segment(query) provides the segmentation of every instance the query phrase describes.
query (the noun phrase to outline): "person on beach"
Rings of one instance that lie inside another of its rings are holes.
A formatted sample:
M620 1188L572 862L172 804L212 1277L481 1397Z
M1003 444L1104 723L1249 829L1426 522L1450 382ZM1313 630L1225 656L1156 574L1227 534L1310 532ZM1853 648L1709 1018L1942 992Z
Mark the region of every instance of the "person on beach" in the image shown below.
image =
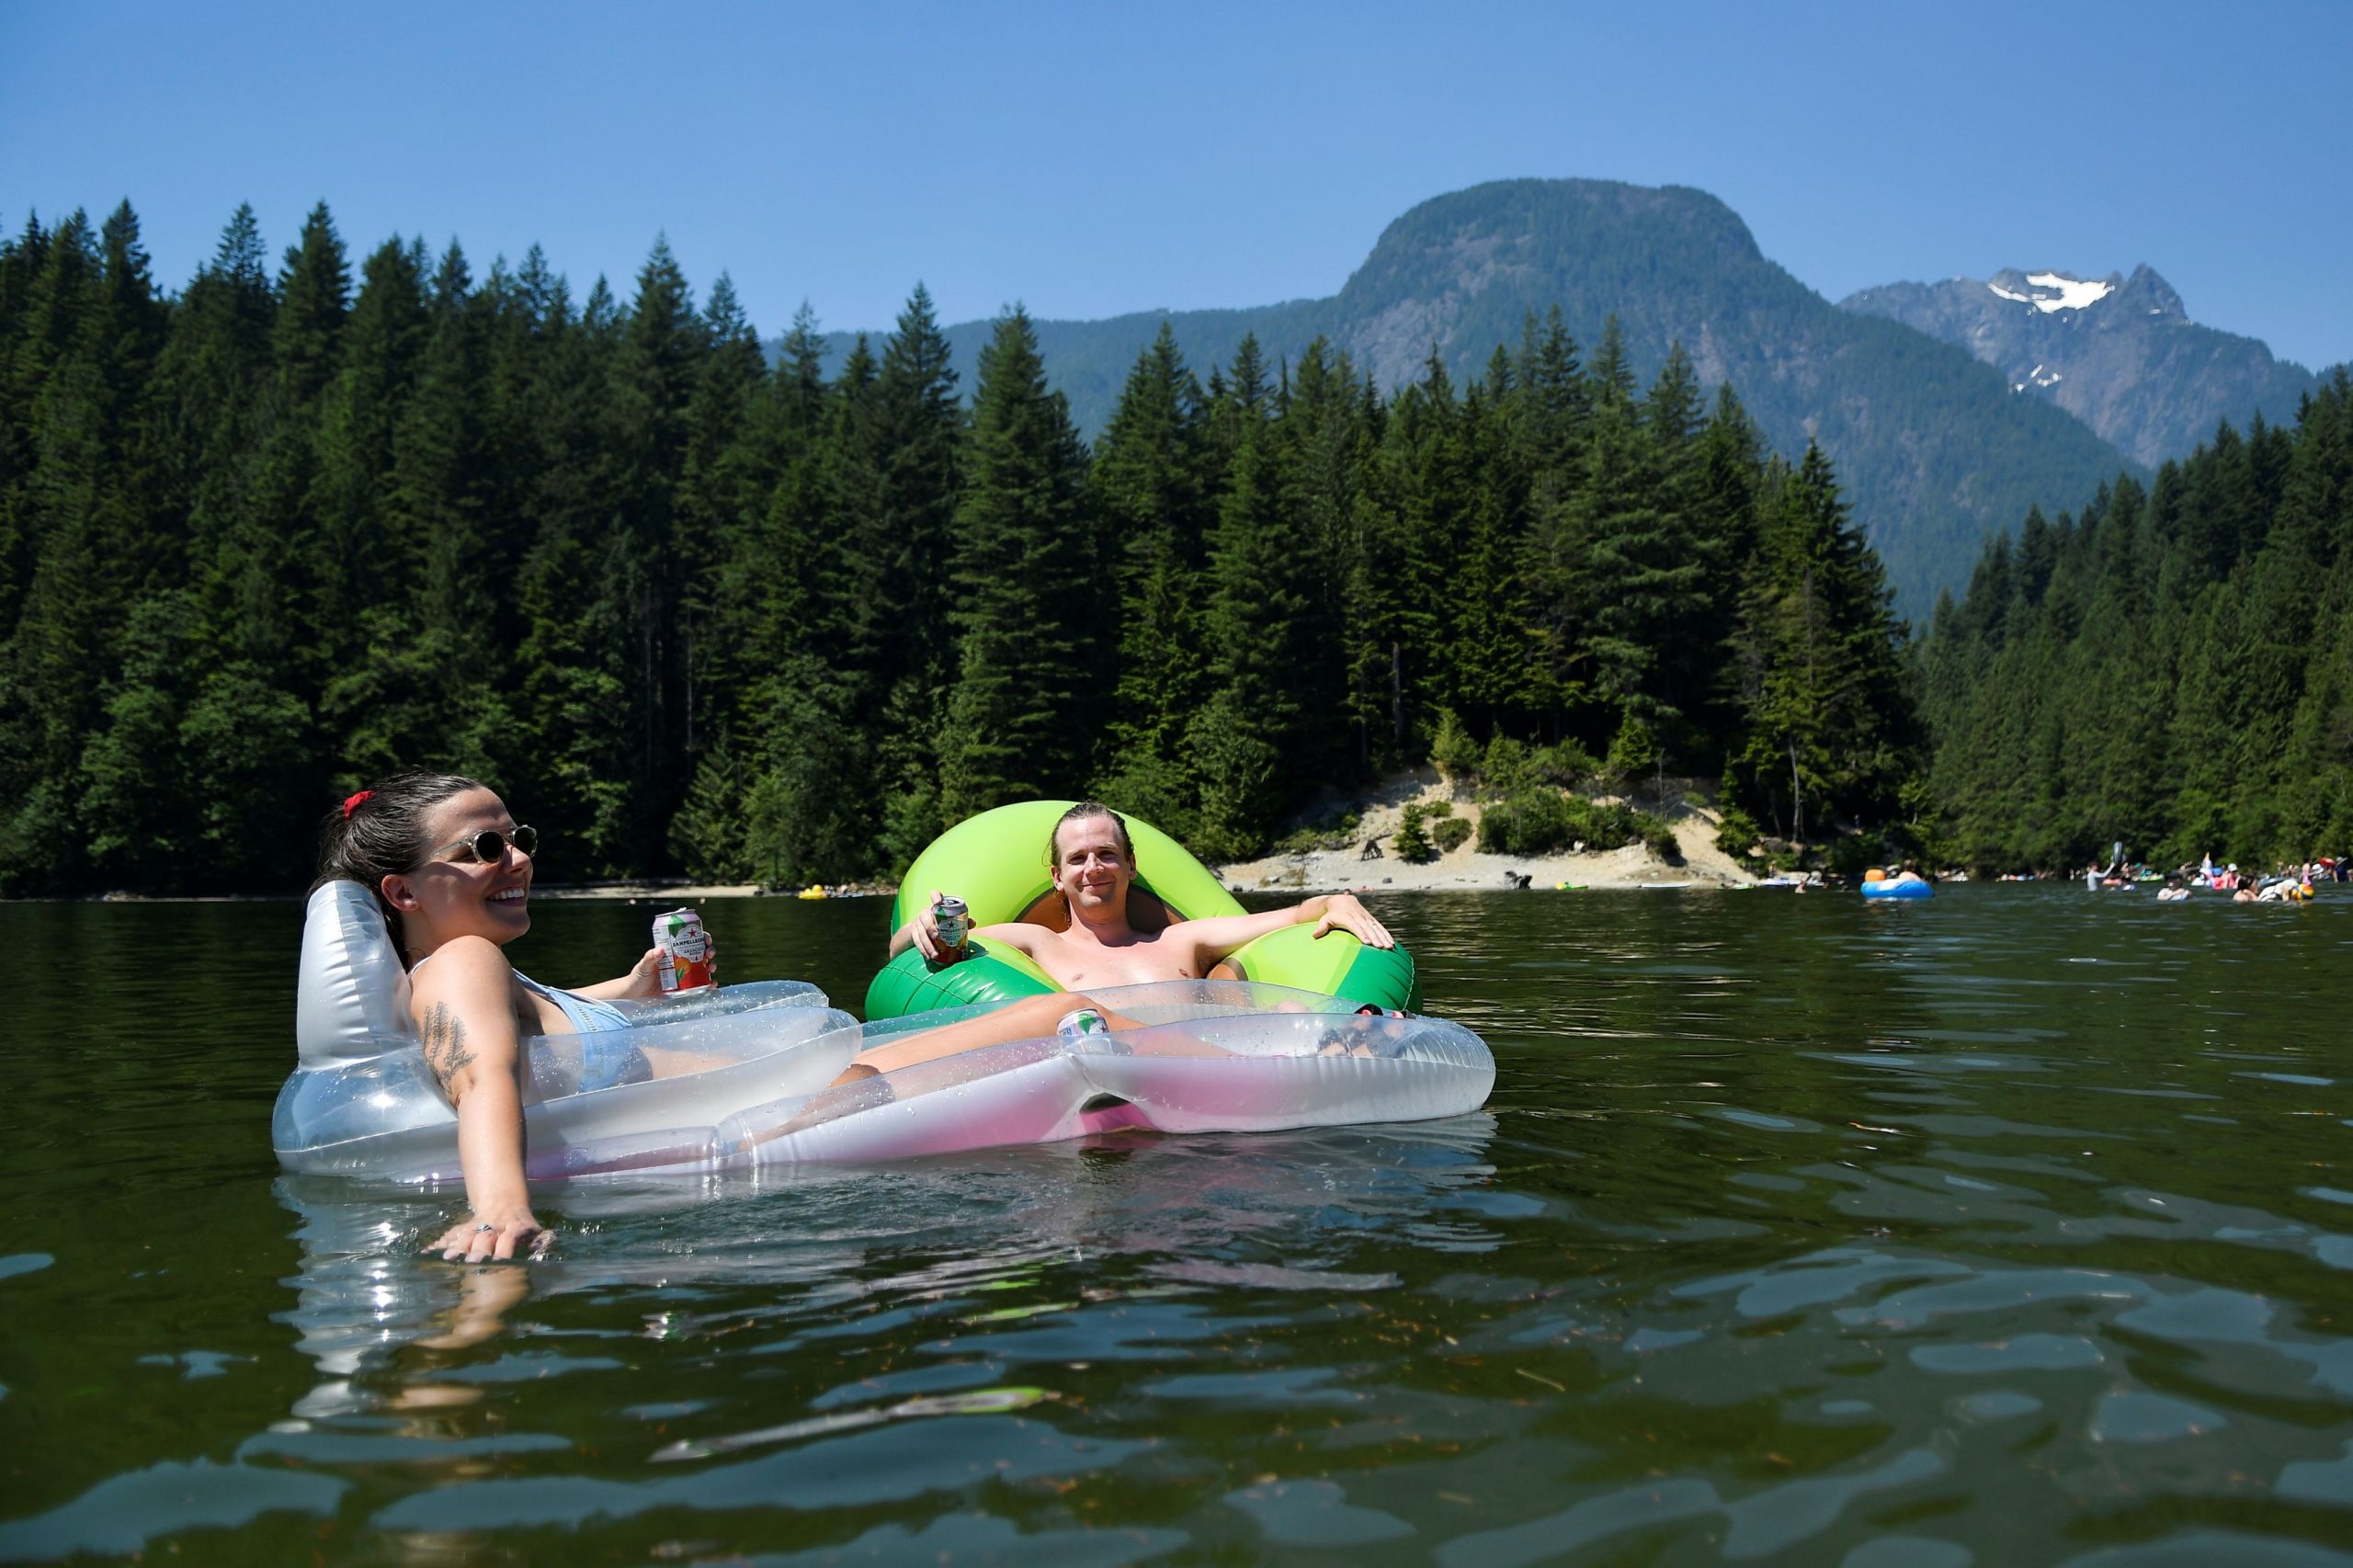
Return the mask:
M640 1048L629 1040L630 1019L613 1003L661 997L656 949L617 979L570 991L542 984L517 971L502 949L529 929L529 900L539 835L515 821L494 790L460 775L412 772L391 777L346 799L323 823L317 886L337 880L355 881L371 891L411 982L411 1015L430 1074L457 1111L460 1156L469 1213L426 1249L472 1262L538 1255L553 1237L531 1211L524 1171L523 1087L529 1040L551 1036L582 1036L581 1090L599 1089L703 1068L700 1057ZM1109 1029L1137 1026L1079 994L1034 996L960 1025L901 1037L860 1053L836 1081L837 1086L979 1047L1051 1034L1073 1010L1096 1011ZM812 1102L811 1116L824 1115L823 1094Z
M1053 884L1068 911L1065 928L1017 921L980 927L976 933L1023 952L1065 990L1207 977L1216 964L1249 941L1289 926L1313 922L1316 937L1333 930L1347 931L1371 948L1394 948L1394 937L1352 894L1318 895L1289 909L1249 915L1176 921L1156 930L1139 929L1131 920L1128 893L1137 876L1133 846L1122 817L1104 805L1090 801L1073 806L1057 823L1045 851ZM888 953L894 958L913 944L932 962L956 957L939 940L935 907L945 890L934 890L928 905L892 937Z

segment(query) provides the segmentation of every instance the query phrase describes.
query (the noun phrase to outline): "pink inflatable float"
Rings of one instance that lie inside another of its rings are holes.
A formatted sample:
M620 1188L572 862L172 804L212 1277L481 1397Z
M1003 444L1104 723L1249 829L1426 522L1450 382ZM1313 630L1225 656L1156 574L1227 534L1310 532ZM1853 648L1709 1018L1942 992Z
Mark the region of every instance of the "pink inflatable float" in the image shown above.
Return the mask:
M699 1172L814 1161L865 1163L1138 1129L1165 1132L1244 1131L1442 1118L1478 1109L1493 1087L1494 1058L1472 1032L1438 1018L1358 1014L1330 996L1240 982L1178 982L1095 993L1104 1004L1144 1027L1116 1033L1022 1040L899 1070L835 1089L827 1087L866 1046L985 1011L961 1008L861 1026L805 983L768 983L727 986L702 999L635 1004L631 1041L701 1070L584 1089L581 1036L547 1036L527 1041L524 1090L528 1176L541 1180L626 1171ZM411 1183L459 1182L455 1114L426 1070L408 1015L407 981L370 895L355 882L320 887L310 898L298 989L298 1067L278 1096L272 1142L287 1169Z

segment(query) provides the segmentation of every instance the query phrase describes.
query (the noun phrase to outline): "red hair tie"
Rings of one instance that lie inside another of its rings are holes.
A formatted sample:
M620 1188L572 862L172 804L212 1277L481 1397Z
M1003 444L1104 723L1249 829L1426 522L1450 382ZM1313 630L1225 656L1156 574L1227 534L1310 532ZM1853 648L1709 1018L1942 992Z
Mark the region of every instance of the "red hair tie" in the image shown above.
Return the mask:
M362 790L347 798L342 805L342 815L345 820L348 820L358 806L366 801L371 798L375 792L371 790Z

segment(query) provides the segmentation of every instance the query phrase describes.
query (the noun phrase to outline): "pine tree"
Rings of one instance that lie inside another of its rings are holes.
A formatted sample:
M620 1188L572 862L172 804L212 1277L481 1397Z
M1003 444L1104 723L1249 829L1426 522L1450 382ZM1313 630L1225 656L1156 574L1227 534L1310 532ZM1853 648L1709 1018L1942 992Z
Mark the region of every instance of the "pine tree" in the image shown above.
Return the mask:
M938 741L951 667L946 629L954 543L953 520L960 495L964 420L957 403L957 376L927 290L918 283L883 349L863 437L876 483L870 531L853 541L853 555L875 575L865 595L866 612L854 626L849 667L866 677L868 722L879 710L877 766L888 790L881 846L886 863L904 865L947 824L938 804Z
M1289 676L1297 665L1308 597L1299 589L1279 441L1263 412L1266 397L1247 395L1254 344L1245 342L1245 358L1237 362L1232 417L1238 437L1211 545L1211 594L1205 621L1211 690L1189 732L1200 788L1199 842L1212 857L1238 857L1256 850L1300 784L1285 768L1285 746L1300 724L1301 710Z
M1190 755L1185 733L1204 680L1201 621L1209 508L1200 390L1165 321L1152 346L1139 355L1093 460L1091 492L1120 597L1114 632L1118 676L1102 746L1095 758L1095 794L1176 832L1188 829L1194 812Z
M1103 572L1085 503L1085 459L1063 395L1049 389L1031 320L1017 307L1000 317L981 362L965 468L966 486L955 520L957 659L940 746L940 806L951 823L1002 803L1071 790L1086 778L1106 692L1101 680Z
M532 800L539 826L560 849L540 858L546 874L586 878L642 867L643 846L633 835L639 812L629 793L639 737L630 723L629 627L614 587L626 570L613 524L615 497L622 494L621 456L613 449L614 365L621 347L622 316L607 283L599 278L577 313L557 323L532 392L541 416L550 472L535 506L537 530L517 585L524 632L518 653L517 761L502 784Z
M1743 598L1735 643L1745 673L1741 706L1744 728L1728 764L1764 819L1787 825L1787 836L1802 839L1842 815L1885 814L1914 769L1916 738L1901 658L1901 632L1892 618L1882 571L1847 518L1827 460L1812 446L1798 472L1775 482L1764 517L1760 551Z

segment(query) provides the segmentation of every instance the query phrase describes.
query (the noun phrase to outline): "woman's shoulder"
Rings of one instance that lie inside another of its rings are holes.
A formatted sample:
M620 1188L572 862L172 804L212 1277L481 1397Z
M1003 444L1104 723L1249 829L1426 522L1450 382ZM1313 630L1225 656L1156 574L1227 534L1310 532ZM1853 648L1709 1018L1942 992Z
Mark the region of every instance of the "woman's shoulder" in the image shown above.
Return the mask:
M513 984L515 971L499 945L484 937L470 935L453 938L416 963L410 971L413 992L416 996L443 995L493 986L504 988Z

